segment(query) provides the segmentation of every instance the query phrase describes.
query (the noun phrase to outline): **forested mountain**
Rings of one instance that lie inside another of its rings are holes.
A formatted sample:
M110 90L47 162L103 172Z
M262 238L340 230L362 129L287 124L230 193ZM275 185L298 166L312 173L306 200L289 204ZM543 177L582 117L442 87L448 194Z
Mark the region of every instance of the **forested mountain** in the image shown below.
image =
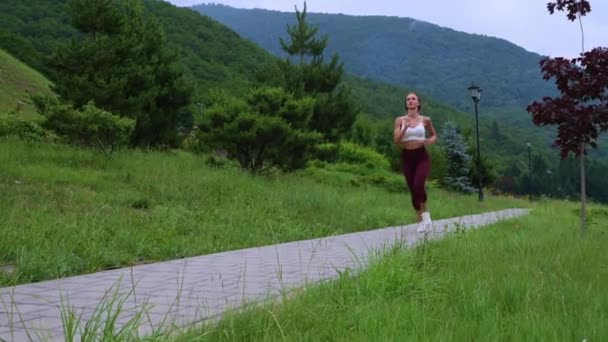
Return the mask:
M249 86L262 65L270 64L276 58L255 44L239 37L234 31L212 19L200 15L188 8L179 8L163 1L143 1L146 12L160 20L167 37L168 42L176 52L187 74L197 86L196 102L204 102L210 88L221 88L236 92ZM4 2L0 3L0 46L33 67L46 73L50 73L46 61L55 47L77 34L71 26L66 9L67 0L26 0L11 4ZM381 120L387 120L386 129L390 132L393 118L401 113L403 109L402 99L405 92L411 89L409 84L403 85L391 85L350 75L345 81L352 87L355 102L359 105L364 113ZM444 120L448 118L461 123L463 128L471 130L470 101L463 105L467 112L463 112L441 104L435 98L424 92L419 92L426 104L426 113L435 117L439 128ZM504 127L502 132L508 136L518 136L518 130ZM278 42L278 35L284 35L285 26L283 26L269 39ZM491 127L492 119L481 118L482 127ZM482 134L487 141L491 138L489 129L483 129ZM515 157L511 150L501 154L506 158ZM538 146L548 146L540 140L536 141L533 136L532 141ZM328 50L334 45L334 37L331 37ZM523 151L518 145L509 148ZM465 91L464 98L470 100ZM294 20L285 18L286 22Z
M197 85L197 100L203 100L202 97L210 87L230 88L235 91L246 88L260 65L271 61L273 57L257 45L240 37L232 30L216 21L203 16L187 8L179 8L162 1L143 1L145 14L155 16L162 25L169 44L177 53L186 73ZM5 50L29 65L53 78L46 63L51 53L57 45L68 41L77 34L70 24L70 20L67 10L67 0L26 0L22 1L0 1L0 46Z
M541 56L523 49L505 40L481 35L468 34L415 19L381 16L357 16L313 13L315 8L308 6L310 24L318 24L320 33L329 34L328 54L338 53L344 62L346 70L352 74L419 90L440 101L463 110L468 108L470 100L466 87L473 81L479 84L484 90L483 97L484 105L489 107L522 106L537 98L551 93L554 89L553 85L541 79L538 64ZM238 9L222 5L193 5L194 9L227 25L246 38L252 40L275 55L284 56L279 43L279 37L285 37L285 26L294 22L294 14L290 13L258 9Z
M503 39L461 32L415 19L384 16L357 16L314 13L314 8L308 8L308 17L310 22L319 26L319 32L329 36L328 55L338 53L347 71L354 75L395 85L400 88L417 91L466 113L472 113L472 103L467 88L473 80L483 88L482 100L480 104L482 120L488 122L497 121L503 130L517 132L523 138L515 140L519 146L512 148L523 150L527 141L532 141L542 154L546 152L556 137L555 127L534 127L530 114L524 110L531 102L556 93L554 84L541 78L539 66L541 55L531 52ZM278 39L286 37L285 26L294 22L294 14L290 13L259 9L240 9L218 4L200 4L192 8L227 25L244 37L258 44L277 56L285 57ZM608 157L608 148L590 151L591 156L602 158ZM600 145L608 147L608 137L604 135L600 137ZM489 130L481 134L492 134Z

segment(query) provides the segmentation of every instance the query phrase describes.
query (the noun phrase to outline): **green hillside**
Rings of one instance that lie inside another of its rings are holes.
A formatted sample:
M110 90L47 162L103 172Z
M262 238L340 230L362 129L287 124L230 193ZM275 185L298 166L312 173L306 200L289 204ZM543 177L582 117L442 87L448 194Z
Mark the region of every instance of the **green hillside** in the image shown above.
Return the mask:
M12 111L14 110L22 112L26 116L35 116L35 109L30 100L29 95L32 94L51 93L50 87L51 82L38 72L18 60L3 50L0 50L0 112Z
M278 58L256 44L243 38L231 29L213 19L188 8L179 8L162 1L143 0L144 13L157 19L164 30L169 47L177 53L179 65L195 86L195 93L191 103L192 111L198 111L197 104L210 105L210 96L216 88L239 96L257 82L261 69ZM491 163L505 191L528 194L530 188L524 184L528 168L526 142L532 142L534 147L532 153L533 160L532 175L538 186L536 192L573 196L577 193L577 171L572 162L560 163L556 151L550 148L554 129L535 127L521 105L505 105L500 108L489 108L493 90L481 84L485 88L480 110L481 155ZM352 90L353 98L362 113L372 118L376 136L375 147L390 157L392 120L403 112L403 95L414 89L423 99L425 114L432 117L439 132L447 120L458 121L469 144L470 153L474 153L475 143L472 101L466 91L466 84L456 92L451 91L447 81L440 94L455 94L464 102L459 106L454 106L421 84L423 77L411 83L392 84L369 77L356 76L352 72L344 80ZM71 26L66 10L67 1L26 0L11 4L0 2L0 46L49 78L54 79L48 60L57 46L75 37L77 33ZM601 176L606 167L602 162L587 163L589 170L590 197L604 201L608 195L601 191L604 180ZM554 176L571 179L555 189L544 175L551 170ZM275 42L286 31L284 26L267 35ZM339 32L330 37L329 49L344 39ZM524 87L508 87L529 95L529 84ZM444 68L444 64L431 59L428 65ZM354 19L347 16L337 16L346 21ZM506 56L513 59L512 63L520 63L519 58ZM426 80L428 86L441 83ZM508 98L522 100L515 93ZM347 71L349 62L342 56ZM471 56L461 55L468 61ZM375 50L371 44L368 49Z
M542 80L538 66L541 56L528 51L505 40L481 35L468 34L414 19L382 16L357 16L315 13L315 8L308 6L308 18L311 24L319 26L319 32L329 34L330 40L327 50L328 54L338 53L345 63L345 69L353 74L401 86L410 86L440 101L463 110L470 106L467 88L471 81L478 83L484 90L484 105L491 107L516 105L521 106L536 98L549 94L554 90L553 85ZM238 9L226 6L212 4L192 6L198 11L219 21L278 56L284 56L279 43L279 37L286 37L285 26L295 22L294 14L290 13L257 9Z
M213 88L228 89L233 92L241 92L249 86L261 66L272 61L276 58L255 44L242 38L232 30L214 20L187 8L179 8L165 2L153 1L144 1L147 13L157 18L162 24L170 45L177 51L182 65L197 86L196 102L205 102L209 90ZM65 41L75 34L69 22L65 8L66 0L57 1L27 0L10 6L4 3L0 4L0 28L23 43L9 45L17 50L12 54L18 55L22 46L29 44L42 56L48 56L55 45ZM403 112L402 98L407 91L418 88L410 84L398 86L350 75L345 80L353 90L354 98L364 113L381 120L389 120L386 129L390 133L393 118ZM471 130L472 122L469 112L458 111L437 101L435 97L425 91L418 91L426 103L425 113L434 117L440 130L443 121L448 119L456 121ZM513 159L522 149L515 145L516 153L509 151L501 154L507 159ZM482 126L489 128L492 123L491 119L482 116ZM33 63L46 71L45 60L41 58ZM483 128L482 133L485 140L490 140L490 131ZM518 130L503 128L507 135L517 134ZM40 11L48 13L44 18L37 15ZM278 35L268 35L278 42ZM333 36L328 48L334 45ZM535 142L537 146L544 145L539 141ZM470 103L464 108L469 109Z
M212 19L202 16L190 9L177 7L162 1L143 1L145 14L152 16L159 20L165 32L169 44L178 54L187 76L193 80L197 87L197 101L204 101L204 95L209 89L217 87L226 88L238 92L246 89L259 66L273 58L270 54L253 43L242 38L232 30ZM17 2L0 2L0 45L15 56L24 56L23 49L33 48L37 54L28 63L35 68L48 74L49 78L54 79L46 61L57 45L68 41L78 33L71 27L66 5L68 0L47 1L43 0L26 0Z
M345 70L354 75L418 91L438 101L468 113L474 111L467 88L473 80L483 88L481 106L484 125L496 121L504 131L517 132L516 146L508 146L511 150L524 152L526 142L532 142L541 154L547 153L556 136L554 127L536 127L525 109L528 104L547 95L556 94L555 86L541 78L538 63L542 57L505 40L481 35L469 34L410 18L379 16L357 16L314 13L314 8L309 7L308 20L318 26L321 33L329 35L328 54L338 53L345 65ZM239 9L223 5L211 4L207 5L201 4L192 8L229 26L244 37L257 43L275 55L285 57L278 40L286 37L285 26L296 22L293 13L255 9ZM608 149L590 151L590 157L608 158ZM600 146L608 146L608 135L600 137ZM481 134L489 138L493 131L482 130ZM498 146L499 151L503 152L502 146Z

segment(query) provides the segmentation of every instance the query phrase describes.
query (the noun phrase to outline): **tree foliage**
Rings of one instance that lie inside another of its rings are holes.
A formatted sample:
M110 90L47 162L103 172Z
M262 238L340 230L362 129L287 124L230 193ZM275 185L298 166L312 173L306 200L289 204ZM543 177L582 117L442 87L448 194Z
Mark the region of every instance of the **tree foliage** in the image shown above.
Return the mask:
M589 1L585 0L558 0L551 2L547 3L547 8L550 14L554 14L555 11L566 11L568 20L572 21L576 20L579 14L582 16L586 15L587 13L591 11L591 7Z
M554 145L559 146L562 159L570 153L580 156L585 151L580 147L589 145L595 148L599 134L608 130L608 74L604 71L608 69L608 48L599 47L583 53L578 58L568 59L560 57L543 59L540 63L544 78L548 80L553 78L562 96L556 97L545 97L540 101L534 101L527 109L532 115L535 125L556 125L559 133Z
M77 29L89 35L79 39L75 39L58 49L53 56L52 65L56 73L54 91L64 100L79 108L92 101L97 106L118 115L134 119L136 123L131 143L138 145L163 145L176 146L178 142L178 128L192 124L192 116L189 107L191 100L192 88L184 78L176 63L176 55L167 48L161 27L155 20L144 17L139 3L134 0L127 1L124 7L118 8L112 1L102 0L93 0L94 6L89 7L91 1L73 0L70 4L72 20Z
M251 91L245 100L225 95L219 95L214 98L213 105L207 109L204 120L199 126L199 138L202 146L209 148L222 149L228 153L228 157L237 160L242 168L254 173L262 173L276 168L287 171L294 170L305 166L309 148L319 141L320 135L306 130L313 112L314 100L310 98L296 98L281 88L273 87L261 87Z
M581 214L581 230L584 236L586 229L586 180L585 159L586 149L589 145L596 149L599 132L604 132L608 130L608 73L608 48L598 47L586 52L584 48L584 35L581 18L592 10L589 1L583 0L558 0L547 4L548 11L553 14L555 10L567 12L567 18L572 21L578 18L581 23L582 45L582 51L579 57L571 59L560 57L554 58L546 57L541 60L540 65L544 80L554 78L560 94L557 98L545 97L540 101L535 101L526 108L532 115L535 125L558 125L558 136L554 144L559 147L562 159L567 157L570 152L579 158L580 166Z
M296 7L296 12L297 26L288 26L287 31L290 38L289 42L285 41L282 37L279 41L282 49L290 56L296 55L300 55L300 64L304 64L304 57L311 56L317 58L322 55L328 41L328 36L326 35L320 38L316 37L318 33L318 26L312 26L307 22L306 17L307 13L306 2L304 2L304 7L302 12L299 12Z
M25 141L34 141L38 142L43 141L52 141L55 137L42 127L38 121L35 121L25 118L17 112L0 112L0 138L13 136Z
M441 139L443 147L447 166L445 175L442 181L448 189L468 193L476 191L471 185L469 177L469 173L471 157L468 153L468 146L464 138L459 132L455 123L449 121L444 123L441 135Z
M79 31L83 33L90 34L94 40L98 34L103 34L110 35L119 33L124 23L124 18L114 4L114 0L73 0L69 3L68 7L72 20L72 25Z
M287 25L287 32L289 36L289 42L280 38L280 43L283 49L290 57L299 55L299 64L293 64L289 57L285 60L278 63L284 87L298 96L310 96L316 99L313 115L310 121L310 129L323 134L324 138L330 141L338 141L348 133L355 120L358 110L351 99L349 90L344 86L339 86L343 75L343 63L341 63L337 54L333 55L330 62L326 63L324 59L324 52L328 42L327 34L320 38L316 37L319 27L310 25L307 21L307 10L305 1L302 13L295 7L297 24L294 26Z
M118 116L95 106L92 101L77 109L70 104L62 103L59 99L48 97L35 97L36 106L45 119L42 123L42 127L54 133L68 143L88 147L97 148L106 153L113 151L128 144L130 137L135 125L134 120L127 118Z

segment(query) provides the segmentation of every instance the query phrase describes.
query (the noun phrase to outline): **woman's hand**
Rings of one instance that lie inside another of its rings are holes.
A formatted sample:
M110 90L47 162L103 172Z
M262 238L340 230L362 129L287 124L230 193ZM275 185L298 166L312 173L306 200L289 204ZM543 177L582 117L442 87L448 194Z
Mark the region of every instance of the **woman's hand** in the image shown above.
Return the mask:
M393 136L395 145L396 144L400 144L400 142L406 130L409 126L410 122L410 119L405 117L398 117L395 119L394 126L394 131Z
M405 117L403 117L402 120L402 124L401 129L404 130L407 128L409 128L411 122L409 118Z

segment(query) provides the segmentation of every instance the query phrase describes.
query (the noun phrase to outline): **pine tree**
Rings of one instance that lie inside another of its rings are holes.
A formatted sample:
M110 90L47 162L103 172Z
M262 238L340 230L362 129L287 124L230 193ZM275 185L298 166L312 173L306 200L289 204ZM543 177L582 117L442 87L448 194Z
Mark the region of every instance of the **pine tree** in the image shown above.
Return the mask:
M461 192L470 193L476 190L472 187L469 178L469 168L471 156L467 154L468 146L463 137L459 132L455 123L449 121L444 124L441 136L444 148L445 157L447 162L447 173L443 179L444 184L448 189Z
M503 138L504 138L501 131L497 121L495 120L494 120L491 127L491 136L495 141L499 143L502 142Z
M209 148L221 148L227 150L229 158L236 159L242 168L252 173L257 174L275 170L292 171L306 166L309 148L318 142L320 135L306 130L312 113L314 102L312 98L296 98L282 88L264 86L259 88L252 89L245 99L230 97L220 94L215 98L212 106L207 109L205 117L199 128L198 138L202 146Z
M182 72L177 68L176 55L167 48L163 32L158 22L143 16L140 0L129 0L120 5L108 0L72 0L69 7L73 25L85 35L56 50L51 64L56 74L54 91L65 101L73 104L76 108L80 108L92 100L96 106L118 115L135 119L136 124L131 143L135 145L178 145L178 128L192 124L192 114L188 108L191 101L192 87L184 78Z
M302 13L295 7L297 23L294 27L288 25L287 30L289 37L288 42L281 38L280 42L283 49L289 56L287 60L279 62L282 72L283 82L282 86L300 97L307 96L313 97L316 101L313 115L310 121L310 130L322 133L327 140L338 141L349 131L359 110L351 99L350 91L340 84L344 72L342 64L337 54L333 55L329 64L324 59L324 51L328 43L328 35L318 38L318 26L311 26L307 20L307 8L305 1ZM293 64L290 58L295 56L299 57L299 64Z
M72 24L79 32L90 34L93 40L97 39L98 34L107 34L109 35L119 33L123 24L123 19L118 9L113 4L113 0L73 0L69 3L68 10L72 19Z
M321 57L328 42L328 36L326 35L320 38L316 38L318 31L318 26L310 26L306 19L307 11L306 2L304 2L304 7L302 12L299 12L296 6L296 12L297 26L288 26L287 31L290 37L290 42L287 42L280 37L280 43L283 50L291 56L298 55L300 56L300 65L303 65L305 57L310 56L314 59L317 59Z

